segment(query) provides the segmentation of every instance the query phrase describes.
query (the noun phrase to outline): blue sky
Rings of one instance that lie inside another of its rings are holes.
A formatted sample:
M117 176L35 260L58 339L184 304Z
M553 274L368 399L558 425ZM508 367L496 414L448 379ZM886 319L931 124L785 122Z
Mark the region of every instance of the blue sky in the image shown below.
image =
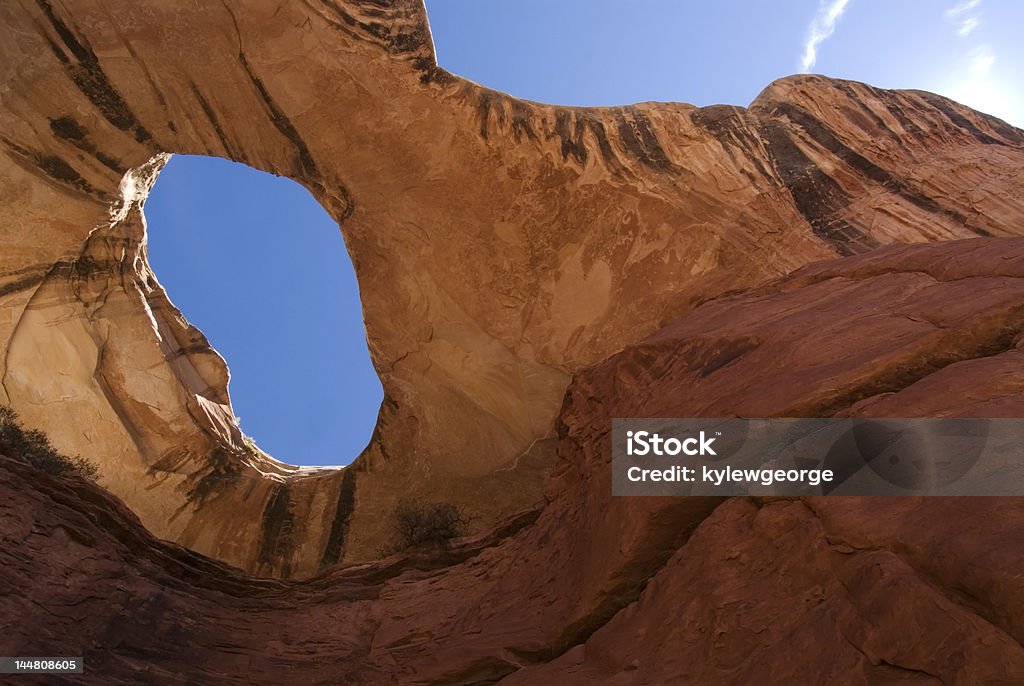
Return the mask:
M764 0L633 0L427 0L427 7L440 64L457 74L520 97L565 105L615 105L650 100L747 105L771 80L801 71L864 81L887 88L920 88L956 97L970 105L1024 125L1020 72L1024 62L1020 33L1024 23L1024 3L1017 0L787 0L781 3Z
M881 87L931 89L1024 127L1023 48L1019 33L1024 23L1024 2L1013 0L826 0L759 1L623 0L428 0L427 7L440 64L454 73L523 98L566 105L612 105L653 100L746 105L773 79L803 71L870 82ZM303 465L348 464L369 441L381 399L381 387L369 362L355 278L338 227L303 188L293 182L222 160L176 155L162 173L146 205L151 263L173 301L228 361L232 374L230 392L244 431L279 460Z
M174 155L146 201L150 262L170 298L226 359L231 371L230 394L242 427L266 451L284 461L305 465L346 464L356 457L370 438L383 392L369 360L355 275L338 226L304 188L294 182L221 159Z

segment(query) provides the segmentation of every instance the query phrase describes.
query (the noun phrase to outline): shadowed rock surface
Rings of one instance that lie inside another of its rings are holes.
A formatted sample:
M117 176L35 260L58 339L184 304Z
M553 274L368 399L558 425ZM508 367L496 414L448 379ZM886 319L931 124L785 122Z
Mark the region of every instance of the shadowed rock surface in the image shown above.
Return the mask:
M521 101L455 77L437 67L422 5L412 1L141 3L35 1L0 6L0 240L0 398L65 452L96 460L108 492L73 477L48 477L11 455L0 458L0 616L14 618L0 635L0 655L86 655L87 674L67 683L702 683L801 682L810 673L832 683L1017 684L1024 681L1021 508L1019 499L812 499L611 498L610 419L625 416L1023 416L1024 385L1024 132L938 96L807 76L773 82L748 108L655 103L609 108L568 108ZM339 221L359 277L370 351L386 392L378 428L368 449L345 470L299 470L246 447L231 412L225 363L173 306L147 264L143 202L171 153L218 155L296 179ZM374 560L387 541L387 514L402 497L451 501L472 514L476 530L449 548Z

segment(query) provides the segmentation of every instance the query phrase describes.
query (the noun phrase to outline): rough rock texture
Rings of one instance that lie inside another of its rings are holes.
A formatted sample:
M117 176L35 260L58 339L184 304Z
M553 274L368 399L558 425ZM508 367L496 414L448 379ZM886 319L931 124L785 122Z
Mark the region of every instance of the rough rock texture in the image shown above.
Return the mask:
M976 239L928 245L899 246L816 264L753 292L709 301L654 334L576 375L559 416L559 462L542 510L523 513L489 535L463 541L450 550L333 569L308 582L257 578L150 536L125 507L76 477L52 478L9 458L0 458L0 588L0 616L19 618L0 637L0 653L85 654L88 675L67 683L549 684L1020 684L1024 677L1024 504L1012 498L612 498L607 435L611 417L719 414L844 414L1021 416L1024 411L1024 239Z
M128 504L155 534L258 574L306 577L336 563L371 559L385 539L386 515L401 494L464 504L482 532L506 515L537 503L555 458L555 420L571 375L648 334L709 298L761 284L812 261L889 244L1022 233L1024 133L928 92L892 92L808 75L772 83L748 108L655 103L611 108L567 108L520 101L453 76L437 66L422 5L417 0L150 2L25 0L0 6L0 241L0 397L63 449L99 460L105 485ZM218 155L298 180L339 221L360 279L368 341L386 393L377 431L365 453L347 470L298 470L244 447L229 406L226 365L172 305L147 265L142 203L168 153Z

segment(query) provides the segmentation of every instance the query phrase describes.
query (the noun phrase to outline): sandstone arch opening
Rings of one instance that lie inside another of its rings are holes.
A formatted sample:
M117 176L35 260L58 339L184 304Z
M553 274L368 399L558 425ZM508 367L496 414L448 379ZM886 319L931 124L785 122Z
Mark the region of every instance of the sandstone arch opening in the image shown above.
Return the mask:
M174 304L207 338L231 369L230 398L243 432L264 450L287 463L309 466L348 465L364 450L373 432L384 393L368 352L358 284L352 263L337 224L304 187L293 181L220 158L176 154L165 164L145 202L149 263Z

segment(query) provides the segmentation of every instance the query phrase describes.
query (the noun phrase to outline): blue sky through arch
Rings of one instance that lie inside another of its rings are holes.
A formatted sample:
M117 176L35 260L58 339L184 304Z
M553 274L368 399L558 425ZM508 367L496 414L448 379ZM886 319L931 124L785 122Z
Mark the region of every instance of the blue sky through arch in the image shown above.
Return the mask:
M334 465L350 463L366 445L372 433L382 397L381 385L369 360L356 278L338 226L302 185L222 159L181 155L172 157L158 179L146 203L150 262L173 302L226 359L232 374L230 388L233 405L245 432L253 437L259 446L280 460L300 465Z

